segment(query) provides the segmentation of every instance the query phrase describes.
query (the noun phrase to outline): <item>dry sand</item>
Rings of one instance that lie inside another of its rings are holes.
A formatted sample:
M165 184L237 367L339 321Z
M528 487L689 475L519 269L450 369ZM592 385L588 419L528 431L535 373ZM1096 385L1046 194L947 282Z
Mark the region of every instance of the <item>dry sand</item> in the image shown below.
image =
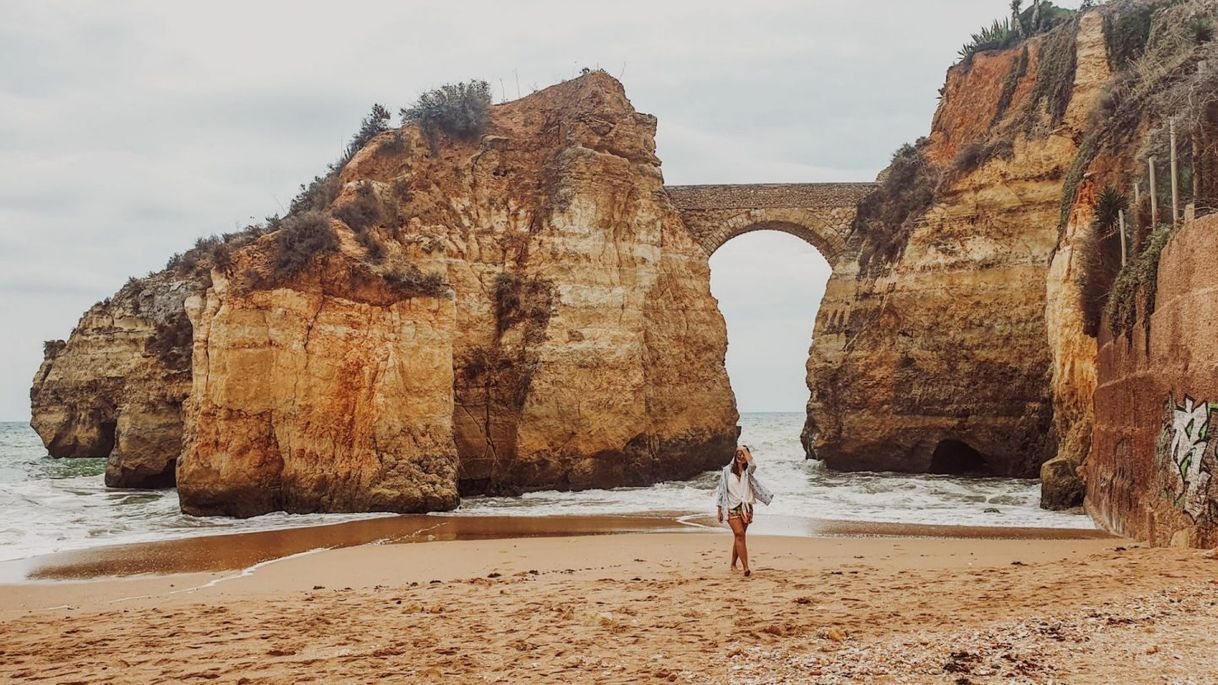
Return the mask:
M727 571L727 534L659 532L351 546L265 561L254 569L0 585L0 682L319 682L481 683L486 682L690 683L837 682L1218 682L1218 562L1197 551L1148 549L1117 539L1016 540L859 537L818 538L753 537L754 577Z

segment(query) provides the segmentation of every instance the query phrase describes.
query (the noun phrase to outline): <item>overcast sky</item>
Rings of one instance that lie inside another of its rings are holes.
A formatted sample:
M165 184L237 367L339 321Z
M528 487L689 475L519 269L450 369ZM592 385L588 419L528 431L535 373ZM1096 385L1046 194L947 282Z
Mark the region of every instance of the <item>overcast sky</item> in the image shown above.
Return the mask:
M412 102L422 90L453 81L483 77L508 98L571 77L583 66L602 67L622 79L637 109L659 116L658 146L668 184L870 180L886 163L892 149L927 132L946 68L969 33L1005 12L1006 0L731 1L661 0L614 2L452 0L412 2L221 2L0 0L0 420L29 420L28 391L45 339L66 338L85 308L117 290L130 274L147 274L202 235L227 231L282 209L297 187L335 158L373 101L397 109ZM729 321L729 370L741 410L799 410L806 401L803 372L815 312L829 269L812 248L782 234L750 234L727 244L713 259L714 287Z

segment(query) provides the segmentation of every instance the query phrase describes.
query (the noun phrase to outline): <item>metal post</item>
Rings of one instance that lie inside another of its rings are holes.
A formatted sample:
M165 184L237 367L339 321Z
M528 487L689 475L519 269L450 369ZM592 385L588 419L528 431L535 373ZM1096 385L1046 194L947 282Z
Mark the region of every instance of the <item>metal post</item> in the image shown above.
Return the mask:
M1149 189L1151 205L1151 231L1158 227L1158 214L1157 187L1155 163L1155 158L1152 156L1148 158L1149 174Z
M1179 216L1179 199L1178 176L1177 145L1175 126L1173 121L1169 122L1170 140L1170 165L1172 192L1172 223L1173 227L1177 225Z
M1124 209L1120 210L1118 215L1119 219L1120 242L1121 252L1121 263L1122 267L1126 267L1128 250L1127 251L1126 227L1125 214Z

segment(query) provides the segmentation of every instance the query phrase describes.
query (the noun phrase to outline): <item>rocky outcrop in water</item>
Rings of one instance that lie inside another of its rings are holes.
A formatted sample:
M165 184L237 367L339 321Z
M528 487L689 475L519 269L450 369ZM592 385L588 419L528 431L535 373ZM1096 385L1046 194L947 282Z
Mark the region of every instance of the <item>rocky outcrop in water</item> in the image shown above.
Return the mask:
M54 457L108 457L105 482L112 487L165 487L173 484L175 464L181 445L181 406L190 391L190 330L182 302L201 288L199 280L167 272L143 279L133 279L112 298L97 304L84 314L69 341L48 341L44 359L31 388L32 424Z
M453 508L460 494L638 485L694 475L727 461L735 440L737 414L725 371L726 329L709 290L708 257L689 235L665 192L654 143L656 119L633 110L619 83L599 71L493 109L485 132L470 139L409 127L380 135L302 197L292 217L201 248L192 258L210 267L197 289L169 289L172 269L148 281L150 291L173 297L174 315L189 314L187 366L173 367L172 383L151 349L162 315L132 314L125 295L90 312L65 346L53 345L34 385L34 424L56 455L107 454L113 434L116 471L144 468L127 454L156 452L175 471L183 509L189 513L251 515L269 511L422 511ZM154 387L170 393L158 414Z

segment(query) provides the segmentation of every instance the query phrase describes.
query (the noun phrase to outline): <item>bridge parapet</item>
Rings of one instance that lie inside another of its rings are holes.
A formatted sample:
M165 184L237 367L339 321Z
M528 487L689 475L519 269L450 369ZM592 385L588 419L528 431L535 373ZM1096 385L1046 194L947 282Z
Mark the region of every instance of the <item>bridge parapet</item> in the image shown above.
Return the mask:
M709 255L733 237L756 230L780 230L794 235L814 245L831 264L841 255L856 213L858 201L875 188L874 183L815 183L811 184L767 184L666 186L667 193L681 213L687 227Z

